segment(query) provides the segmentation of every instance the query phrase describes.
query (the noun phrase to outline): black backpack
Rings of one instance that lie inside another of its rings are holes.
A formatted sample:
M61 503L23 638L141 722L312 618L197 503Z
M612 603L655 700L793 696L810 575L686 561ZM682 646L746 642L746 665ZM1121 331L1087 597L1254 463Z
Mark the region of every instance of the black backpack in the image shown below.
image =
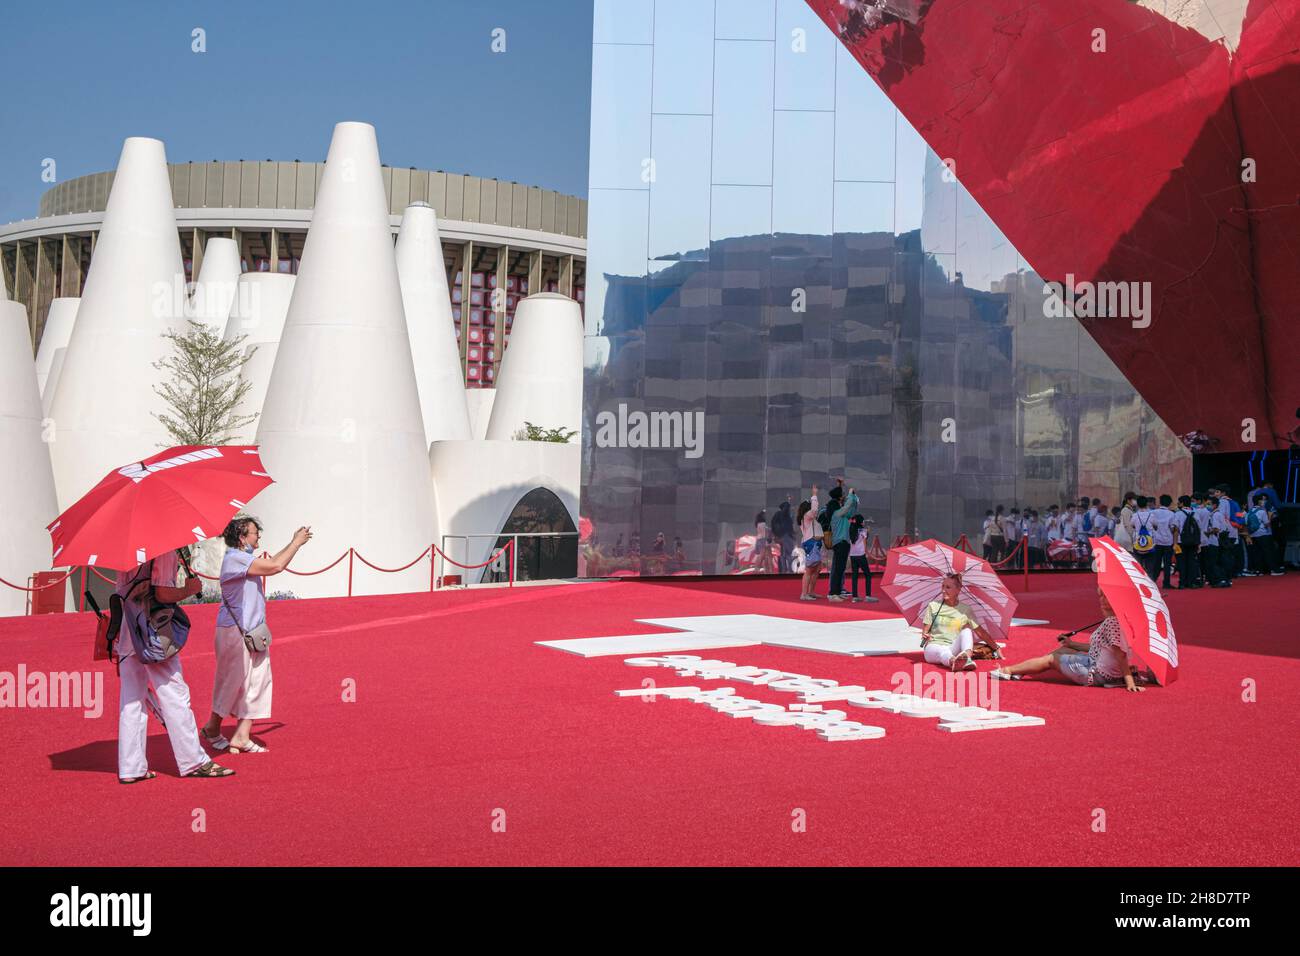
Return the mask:
M1180 547L1185 550L1194 550L1199 548L1201 544L1201 532L1199 526L1193 514L1184 510L1185 519L1180 531L1179 542Z

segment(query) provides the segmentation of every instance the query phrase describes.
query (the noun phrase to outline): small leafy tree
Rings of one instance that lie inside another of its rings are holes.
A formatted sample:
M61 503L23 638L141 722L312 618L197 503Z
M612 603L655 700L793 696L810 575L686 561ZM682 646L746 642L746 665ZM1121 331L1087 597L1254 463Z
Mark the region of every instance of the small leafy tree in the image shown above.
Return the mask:
M568 430L561 428L546 429L525 420L524 426L514 433L513 438L520 441L539 441L559 443L567 443L579 433L574 430Z
M175 445L217 445L229 443L235 431L256 420L257 414L236 415L236 409L253 384L239 379L239 372L250 355L243 355L244 334L227 342L209 326L190 320L188 332L182 333L169 330L162 334L172 345L172 354L153 364L156 369L171 373L171 379L153 388L167 402L168 412L154 416L165 426Z

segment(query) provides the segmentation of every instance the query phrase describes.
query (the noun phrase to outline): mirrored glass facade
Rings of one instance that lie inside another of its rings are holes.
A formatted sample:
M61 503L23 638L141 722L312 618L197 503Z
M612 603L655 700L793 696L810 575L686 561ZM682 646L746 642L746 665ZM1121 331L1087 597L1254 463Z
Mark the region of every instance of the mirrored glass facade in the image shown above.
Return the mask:
M661 574L775 569L752 553L756 524L844 474L885 545L904 532L954 542L963 532L975 537L986 509L998 505L1043 506L1088 494L1118 505L1120 492L1190 486L1190 456L1072 317L1047 318L1042 280L803 0L615 0L596 4L587 286L582 513L593 525L588 574Z

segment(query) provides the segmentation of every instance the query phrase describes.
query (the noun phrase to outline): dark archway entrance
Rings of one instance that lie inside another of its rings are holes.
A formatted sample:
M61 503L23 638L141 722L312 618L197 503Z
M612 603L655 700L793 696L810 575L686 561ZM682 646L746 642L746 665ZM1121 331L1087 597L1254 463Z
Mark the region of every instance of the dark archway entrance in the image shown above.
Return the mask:
M517 580L540 580L575 577L577 573L578 540L576 534L564 537L519 537L516 567ZM576 528L565 506L554 493L544 488L535 488L520 500L507 519L493 548L494 553L505 546L513 534L522 535L563 532L574 533ZM497 570L490 566L485 569L481 580L485 583L508 580L508 566Z

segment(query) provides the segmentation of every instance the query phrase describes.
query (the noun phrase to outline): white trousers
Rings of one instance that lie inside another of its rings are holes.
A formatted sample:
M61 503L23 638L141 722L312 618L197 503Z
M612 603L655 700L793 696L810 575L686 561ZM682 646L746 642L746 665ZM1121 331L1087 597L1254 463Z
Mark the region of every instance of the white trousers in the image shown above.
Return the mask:
M950 645L941 644L931 640L924 649L924 658L927 662L945 667L949 666L953 657L972 648L974 643L974 635L970 628L962 628L955 641Z
M184 679L178 655L160 663L144 664L134 653L120 661L119 737L118 744L118 774L123 779L143 776L148 771L146 748L149 713L145 701L150 683L154 688L179 771L183 775L199 768L209 760L201 744L191 706L189 689Z

